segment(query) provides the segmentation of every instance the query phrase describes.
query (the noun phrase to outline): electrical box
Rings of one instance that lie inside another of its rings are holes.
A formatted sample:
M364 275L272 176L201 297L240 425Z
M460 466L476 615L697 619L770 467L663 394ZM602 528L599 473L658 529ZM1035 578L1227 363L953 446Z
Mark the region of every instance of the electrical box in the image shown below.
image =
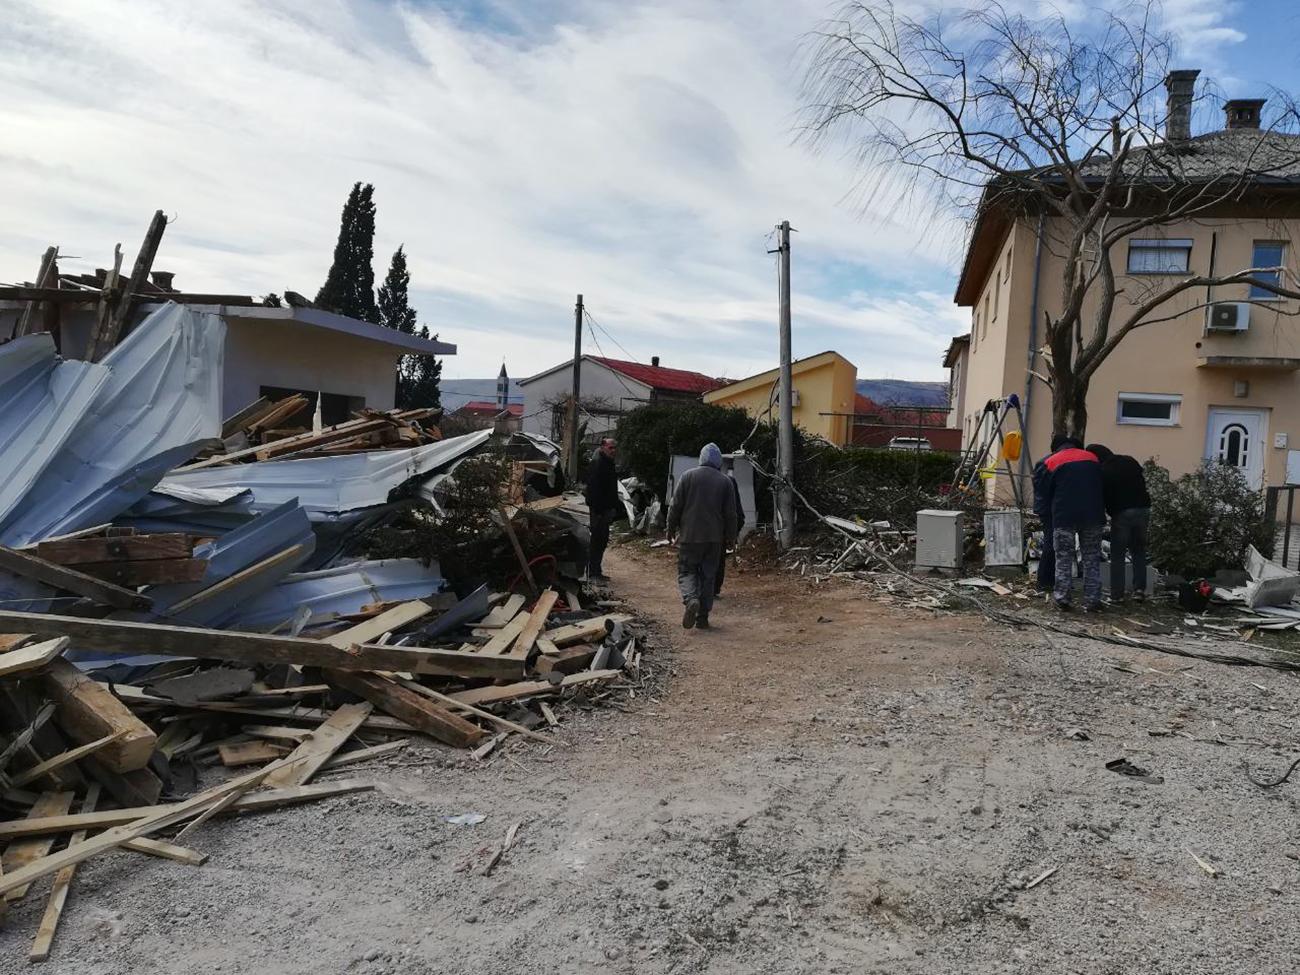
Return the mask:
M1023 513L1018 509L1006 508L986 511L984 517L985 545L985 565L991 567L1021 567L1024 563Z
M963 544L963 513L959 511L926 509L917 511L916 553L915 564L917 568L935 568L955 570L961 568Z

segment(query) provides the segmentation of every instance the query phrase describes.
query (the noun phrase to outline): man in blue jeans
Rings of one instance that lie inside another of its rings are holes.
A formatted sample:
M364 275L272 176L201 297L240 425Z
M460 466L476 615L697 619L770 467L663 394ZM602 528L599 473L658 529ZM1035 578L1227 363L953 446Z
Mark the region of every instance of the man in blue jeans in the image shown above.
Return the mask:
M1151 502L1141 465L1132 456L1115 454L1102 444L1091 444L1086 449L1098 457L1101 465L1105 509L1111 520L1110 593L1112 602L1121 602L1125 597L1125 555L1131 555L1133 567L1132 594L1136 601L1145 600L1147 583L1147 553Z
M1101 466L1095 455L1083 449L1079 441L1066 435L1057 434L1053 439L1051 454L1036 468L1034 477L1035 509L1050 513L1055 557L1054 604L1063 611L1070 611L1075 557L1075 538L1077 534L1082 567L1085 610L1091 612L1101 610L1100 548L1105 519Z

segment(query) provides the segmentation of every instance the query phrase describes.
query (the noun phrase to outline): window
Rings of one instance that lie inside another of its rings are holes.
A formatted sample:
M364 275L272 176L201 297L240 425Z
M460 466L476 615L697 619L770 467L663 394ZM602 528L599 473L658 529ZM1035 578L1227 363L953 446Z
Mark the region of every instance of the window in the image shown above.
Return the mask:
M1161 426L1176 426L1179 422L1181 395L1175 394L1120 393L1118 398L1117 419L1118 424Z
M999 316L1000 300L1000 294L1002 286L1002 278L1001 269L996 273L995 284L995 288L993 294L993 318L995 319Z
M1161 274L1184 273L1189 270L1190 254L1193 243L1191 239L1172 239L1168 240L1148 239L1131 239L1129 243L1128 262L1128 274Z
M974 352L978 346L980 318L977 306L972 315L971 346L971 351Z
M990 314L990 295L986 292L984 299L984 303L982 321L982 335L986 337Z
M1283 264L1284 245L1280 242L1254 241L1251 267L1257 268L1268 267L1279 267ZM1280 296L1273 292L1251 284L1249 297L1254 300L1280 300ZM1254 274L1254 278L1276 284L1280 283L1280 271Z

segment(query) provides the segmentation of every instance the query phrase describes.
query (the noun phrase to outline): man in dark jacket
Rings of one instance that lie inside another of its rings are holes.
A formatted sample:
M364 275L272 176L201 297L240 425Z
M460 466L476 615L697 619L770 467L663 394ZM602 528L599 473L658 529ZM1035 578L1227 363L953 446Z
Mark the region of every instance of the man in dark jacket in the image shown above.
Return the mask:
M614 439L604 438L593 456L584 494L589 511L590 525L590 541L588 567L588 579L594 581L607 579L602 567L603 557L608 545L611 525L622 507L618 492L618 484L614 461L616 447Z
M1151 503L1141 464L1133 456L1115 454L1103 445L1093 444L1085 448L1097 456L1101 464L1105 509L1111 520L1110 589L1112 602L1122 601L1125 594L1125 556L1131 555L1133 567L1132 589L1134 600L1145 600L1147 581L1147 548Z
M1070 610L1076 533L1082 562L1085 610L1094 611L1101 609L1100 548L1105 519L1101 466L1096 457L1084 449L1076 439L1064 435L1053 438L1053 451L1035 470L1035 509L1049 511L1053 532L1053 547L1055 558L1054 603L1062 610Z
M734 483L721 472L721 451L715 444L709 443L701 450L698 467L689 470L678 479L674 491L667 524L667 534L678 542L678 582L684 605L682 627L707 629L715 592L714 583L720 554L735 540L738 530Z
M726 474L734 489L737 518L737 537L745 524L745 517L739 487L734 474L734 470L728 470ZM727 555L727 551L724 546L718 562L714 593L715 597L720 596L724 584Z

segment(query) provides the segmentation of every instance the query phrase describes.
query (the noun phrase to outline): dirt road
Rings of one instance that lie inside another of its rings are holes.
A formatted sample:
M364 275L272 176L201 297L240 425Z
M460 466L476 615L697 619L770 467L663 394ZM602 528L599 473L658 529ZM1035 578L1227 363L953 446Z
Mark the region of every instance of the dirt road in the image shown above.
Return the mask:
M678 973L1291 972L1300 942L1295 781L1269 791L1248 783L1241 765L1285 770L1296 735L1297 682L1284 674L1207 664L1000 629L968 615L935 616L881 605L846 583L817 586L789 574L732 573L712 631L682 633L668 553L621 549L610 555L614 592L659 621L676 646L667 693L618 712L580 713L566 728L562 750L520 743L480 767L435 747L377 773L380 793L207 826L195 843L213 856L200 870L121 853L84 864L48 972L111 975L195 971L287 973ZM19 971L40 904L19 904L0 933L0 971ZM519 843L490 877L480 874L487 853L519 821ZM1165 780L1151 785L1103 768L1122 756ZM487 814L479 826L452 826L444 818L464 811Z

